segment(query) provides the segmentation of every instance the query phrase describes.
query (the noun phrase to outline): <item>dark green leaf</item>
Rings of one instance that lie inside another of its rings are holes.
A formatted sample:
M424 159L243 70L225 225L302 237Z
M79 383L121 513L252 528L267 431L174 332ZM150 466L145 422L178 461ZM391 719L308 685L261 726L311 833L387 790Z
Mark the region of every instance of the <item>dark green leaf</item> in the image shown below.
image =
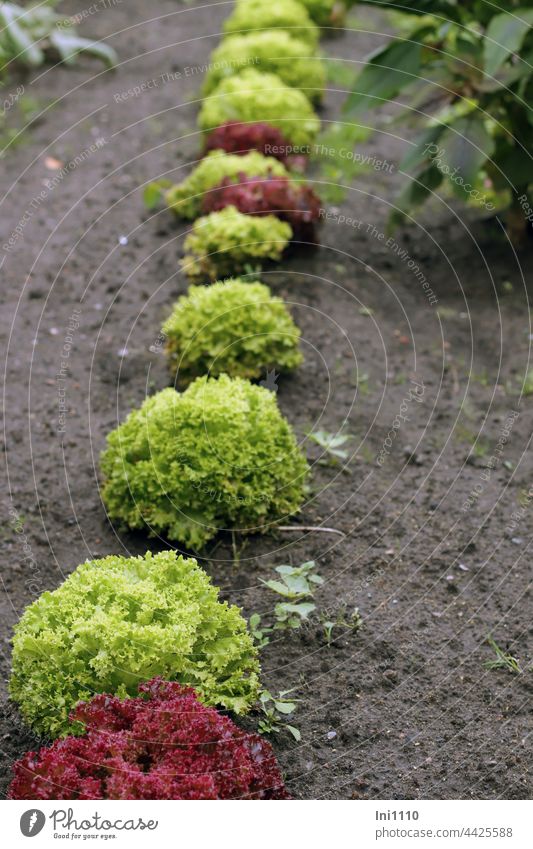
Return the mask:
M434 165L430 165L416 178L412 179L401 193L397 199L397 209L392 212L389 219L389 229L400 223L404 220L406 212L415 207L421 205L434 190L439 186L443 179L441 172Z
M418 138L400 163L400 169L409 173L415 173L423 168L427 168L427 163L432 154L436 153L434 146L446 128L442 125L436 125L424 131Z
M439 150L436 155L439 159L439 166L445 173L448 168L451 174L469 183L475 180L481 167L492 154L494 150L494 142L485 125L485 118L477 112L458 119L451 125L447 127L439 139Z
M524 150L516 146L511 149L507 154L498 159L497 164L503 173L507 186L507 182L515 187L524 185L533 182L533 150L529 151Z
M417 15L441 15L448 19L459 20L458 0L362 0L365 5L376 6L382 10L387 7L393 9L399 6L399 11L406 12Z
M351 113L356 113L380 105L381 101L385 101L395 98L401 90L413 82L420 72L421 65L422 45L415 40L395 41L371 57L357 79L354 90L348 98L344 106L345 110Z
M533 24L533 9L523 9L519 8L511 13L503 13L492 18L485 34L484 49L484 67L487 75L493 76L510 54L518 51L526 34Z

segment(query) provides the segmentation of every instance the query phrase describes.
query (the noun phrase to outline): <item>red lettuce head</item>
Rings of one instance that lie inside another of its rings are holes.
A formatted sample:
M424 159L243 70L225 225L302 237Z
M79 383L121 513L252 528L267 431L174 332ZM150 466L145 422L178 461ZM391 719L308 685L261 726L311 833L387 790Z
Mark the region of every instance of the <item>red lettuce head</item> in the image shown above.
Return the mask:
M103 694L77 706L70 718L86 724L86 733L80 737L66 737L37 752L30 752L14 764L14 776L7 795L12 799L282 799L289 799L271 745L257 734L245 732L215 709L200 703L193 688L155 678L139 687L140 697L123 700Z
M251 150L257 150L267 156L272 156L294 170L304 171L311 151L309 145L301 146L295 146L275 127L265 122L249 123L243 123L235 121L229 121L216 128L208 134L205 143L205 153L211 150L221 149L228 153L241 154L247 153Z
M291 225L295 239L305 241L316 241L315 226L320 214L320 199L309 186L297 184L285 177L272 176L251 178L244 174L240 174L237 182L228 178L224 179L219 186L209 192L203 199L202 210L204 214L220 210L230 205L234 206L242 213L256 215L274 214Z

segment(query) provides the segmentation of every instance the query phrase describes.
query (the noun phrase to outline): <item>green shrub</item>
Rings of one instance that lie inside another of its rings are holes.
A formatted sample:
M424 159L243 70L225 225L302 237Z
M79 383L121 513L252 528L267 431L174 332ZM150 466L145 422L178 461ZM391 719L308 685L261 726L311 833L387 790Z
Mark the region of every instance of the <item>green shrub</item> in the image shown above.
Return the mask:
M299 148L307 148L312 143L320 128L320 122L307 98L301 91L289 87L276 75L247 68L236 75L223 80L204 101L199 114L198 122L201 129L207 132L229 121L254 122L266 122L279 129L292 145Z
M243 155L229 154L219 150L214 150L207 154L187 178L180 183L169 188L165 194L165 199L168 206L179 216L188 219L193 219L200 213L202 202L206 193L215 188L227 177L237 180L240 174L244 174L250 177L263 177L272 174L276 176L288 176L288 171L282 163L272 157L267 157L255 150Z
M303 499L303 487L308 468L291 428L279 411L274 393L241 379L221 375L218 379L199 377L181 394L170 387L151 397L108 437L108 446L102 456L101 467L105 481L102 496L111 519L119 520L131 528L149 528L152 533L160 533L189 547L201 547L223 528L245 532L265 532L272 525L298 510Z
M306 42L313 47L317 45L319 37L319 30L315 23L310 18L305 6L295 0L249 0L238 0L232 14L225 22L224 31L229 34L245 34L256 30L261 31L269 29L285 29L294 37Z
M442 186L459 198L483 212L491 213L511 202L508 225L511 238L518 242L525 237L533 187L533 156L531 102L533 94L533 0L501 4L475 0L465 3L436 0L391 0L390 5L404 12L402 34L373 55L361 72L346 107L357 116L401 95L403 107L399 116L414 125L408 128L409 149L399 168L408 175L405 186L396 201L397 209L392 221L401 221Z
M326 78L324 65L321 59L315 56L313 48L303 41L295 38L285 31L275 30L267 30L243 35L228 36L211 54L211 68L206 77L203 90L205 95L209 95L223 79L233 76L251 65L258 71L275 73L288 86L301 89L310 100L321 101Z
M213 377L225 373L233 377L256 379L273 369L280 371L293 369L303 361L299 348L300 331L294 323L282 299L272 296L270 289L261 283L234 279L215 283L211 286L191 287L187 295L180 298L162 329L167 339L167 350L173 372L177 372L178 384L185 385L196 377L208 373Z
M292 237L292 230L289 224L280 220L274 215L259 216L249 215L240 212L232 205L197 219L184 242L185 255L182 264L189 278L200 282L221 279L246 270L249 265L256 268L268 260L275 261L280 259L283 252Z
M221 705L238 713L248 710L256 697L259 685L257 652L239 608L218 601L218 591L194 559L185 559L171 550L132 558L112 556L82 564L53 592L46 592L27 608L15 629L13 641L13 669L10 685L11 696L19 705L24 718L35 730L54 737L82 730L82 725L68 723L69 713L80 700L88 700L96 693L106 692L122 698L136 695L139 684L155 676L193 685L206 705Z

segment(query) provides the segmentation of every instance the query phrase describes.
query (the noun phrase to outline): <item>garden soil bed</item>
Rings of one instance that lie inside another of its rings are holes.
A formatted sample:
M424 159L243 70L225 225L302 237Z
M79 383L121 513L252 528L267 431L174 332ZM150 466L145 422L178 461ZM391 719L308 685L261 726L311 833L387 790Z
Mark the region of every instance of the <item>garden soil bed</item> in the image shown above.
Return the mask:
M317 595L319 609L334 618L343 608L360 608L362 630L335 630L328 646L319 619L297 633L277 637L263 652L263 679L271 691L293 688L300 702L292 722L302 730L300 744L282 734L272 739L290 791L297 798L383 799L396 798L521 798L531 796L530 673L532 643L530 575L532 398L518 398L530 356L529 304L533 251L513 252L500 221L436 201L395 237L399 247L387 245L386 218L403 177L396 168L405 146L401 127L381 122L382 131L355 149L394 165L360 175L322 226L319 249L296 245L282 265L267 270L262 278L290 303L304 335L305 363L292 377L279 379L279 403L303 442L309 428L353 433L348 469L314 462L312 494L293 524L334 526L346 536L315 532L273 533L238 541L238 565L229 538L220 538L201 561L227 598L242 605L246 615L272 607L271 593L259 583L280 563L315 559L326 582ZM156 336L173 302L188 286L178 267L184 231L166 212L145 212L141 185L162 175L180 180L200 151L195 121L202 71L232 4L182 6L173 0L123 0L83 21L82 34L110 38L122 61L114 74L87 60L81 68L46 70L24 81L44 111L21 143L2 159L2 245L29 208L32 212L3 266L1 327L6 353L4 456L8 475L3 498L1 759L5 794L12 760L38 743L23 727L7 696L11 629L27 603L43 590L52 590L85 558L163 548L164 541L119 532L108 523L99 497L97 459L108 432L149 393L168 385L168 375ZM382 19L362 12L358 19L379 34L355 31L321 42L325 54L360 60L386 37ZM485 641L488 633L520 660L522 675L485 666L495 656ZM80 160L55 188L46 190L56 160L68 163L100 138L106 142ZM339 120L344 94L330 90L322 116L325 121ZM422 269L437 300L432 304L409 259ZM158 84L137 95L117 96L154 78ZM70 345L66 381L58 383L65 344ZM511 411L519 410L505 444L500 439ZM68 408L62 434L60 422L61 388ZM306 441L308 456L317 462L321 452ZM489 474L483 468L494 454L498 462ZM405 415L396 431L392 426L401 409ZM63 4L70 15L84 5ZM337 214L357 219L345 225ZM45 187L44 200L30 206Z

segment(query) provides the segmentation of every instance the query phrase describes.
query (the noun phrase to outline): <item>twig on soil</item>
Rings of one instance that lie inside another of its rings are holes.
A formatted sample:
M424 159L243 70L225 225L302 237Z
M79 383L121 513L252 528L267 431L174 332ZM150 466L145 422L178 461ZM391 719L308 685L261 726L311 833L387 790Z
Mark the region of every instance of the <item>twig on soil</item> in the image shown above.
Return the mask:
M336 534L343 537L346 535L341 531L333 528L321 526L277 526L276 530L283 532L313 531L329 533Z
M453 394L456 395L460 392L460 387L457 369L453 363L450 364L450 370L452 375L453 383Z

